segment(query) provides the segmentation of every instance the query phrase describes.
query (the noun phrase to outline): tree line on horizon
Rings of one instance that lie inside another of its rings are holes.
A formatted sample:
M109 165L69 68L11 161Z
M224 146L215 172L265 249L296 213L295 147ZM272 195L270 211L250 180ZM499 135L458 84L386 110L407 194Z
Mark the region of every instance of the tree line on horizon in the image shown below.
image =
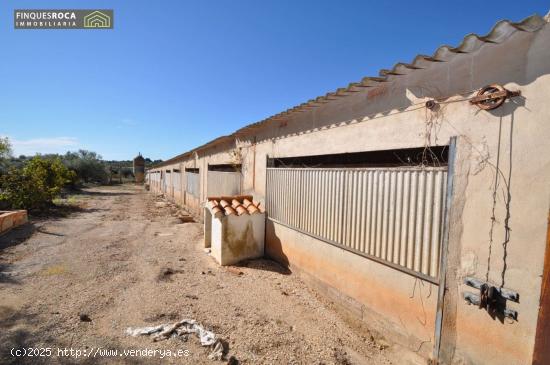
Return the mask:
M98 153L86 150L70 151L63 154L37 154L33 156L22 155L14 157L8 137L0 138L0 209L27 209L33 211L44 211L53 205L54 199L60 196L64 190L77 190L88 184L105 184L112 183L114 174L127 180L133 178L133 160L114 161L116 160L105 161ZM162 161L145 158L146 168Z

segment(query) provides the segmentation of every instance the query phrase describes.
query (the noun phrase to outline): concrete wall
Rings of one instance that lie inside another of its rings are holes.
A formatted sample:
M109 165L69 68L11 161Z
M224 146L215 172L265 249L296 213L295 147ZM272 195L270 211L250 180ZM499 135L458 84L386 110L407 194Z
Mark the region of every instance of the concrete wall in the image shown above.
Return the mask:
M234 140L218 145L207 150L198 152L181 161L165 165L159 168L150 169L149 172L160 171L167 171L177 169L181 171L181 194L173 194L169 191L166 198L184 206L190 210L190 212L202 219L204 203L207 196L207 177L208 165L225 164L240 164L238 149ZM186 192L186 184L185 169L188 168L199 169L200 179L200 196L196 197ZM157 193L162 193L162 184L152 184L151 191Z
M209 235L211 250L211 254L220 265L232 265L247 259L264 257L264 249L265 216L263 213L251 214L244 214L240 216L234 215L215 217L208 211L205 219L211 219L210 225L205 223L205 227L211 227L211 235Z
M435 312L437 297L437 286L423 281L340 248L317 240L307 235L299 233L282 225L269 221L266 224L266 254L289 266L290 270L303 274L304 279L324 292L332 299L340 303L340 307L363 321L369 328L374 329L384 336L411 347L427 356L431 350L431 341L434 331Z
M28 222L28 216L26 210L17 210L15 211L0 211L0 235L6 233L12 229L24 224Z
M235 146L220 146L197 154L194 159L184 162L200 166L203 180L208 162L227 163L238 153L243 169L243 192L252 194L262 202L265 198L266 158L382 150L447 144L451 136L457 136L457 156L454 193L451 208L447 280L442 337L442 358L444 362L482 364L526 364L531 362L538 309L550 192L550 128L548 122L550 114L550 28L547 24L538 33L516 32L500 44L486 44L475 52L458 55L448 62L433 63L429 68L390 78L389 82L350 95L302 112L289 114L285 120L269 122L252 136L239 136ZM343 304L388 336L428 355L433 345L435 313L438 287L269 221L266 227L266 252L296 270L329 293L338 293ZM489 280L500 286L504 274L504 287L520 292L520 302L509 305L519 312L518 321L493 319L485 311L466 304L461 295L467 288L461 282L466 275L484 279L489 267ZM521 89L522 97L513 99L494 111L484 111L462 99L472 91L492 83L499 83L512 90ZM443 98L447 101L435 111L424 109L424 102L432 98ZM201 203L205 200L206 181L201 181ZM492 230L491 260L488 266L491 226ZM495 193L495 174L499 177Z

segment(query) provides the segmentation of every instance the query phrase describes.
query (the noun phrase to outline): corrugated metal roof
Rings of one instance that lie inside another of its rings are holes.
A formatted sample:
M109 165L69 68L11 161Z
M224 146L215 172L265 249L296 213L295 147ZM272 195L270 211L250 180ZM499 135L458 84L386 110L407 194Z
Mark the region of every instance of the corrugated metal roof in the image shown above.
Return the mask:
M176 162L199 150L215 145L220 138L232 138L250 134L269 122L286 118L291 114L327 103L340 97L344 97L365 88L374 87L389 81L394 77L409 74L419 69L427 69L435 63L450 61L459 54L475 52L486 44L502 42L518 31L534 32L540 30L549 20L549 14L544 17L536 14L526 18L519 22L512 22L508 20L498 21L486 35L470 34L466 35L458 46L442 45L431 56L425 55L417 55L410 63L398 62L390 69L381 69L378 77L364 77L361 81L351 83L344 87L328 93L260 121L248 125L239 129L231 135L218 138L184 154L175 157L154 167L159 167Z

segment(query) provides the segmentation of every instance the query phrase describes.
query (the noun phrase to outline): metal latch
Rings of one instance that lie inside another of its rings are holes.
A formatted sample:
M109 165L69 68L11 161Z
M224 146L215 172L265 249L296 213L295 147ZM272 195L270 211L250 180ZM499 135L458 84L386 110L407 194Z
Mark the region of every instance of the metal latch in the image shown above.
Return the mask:
M507 289L497 287L478 279L470 277L466 277L463 282L469 286L479 290L479 295L471 292L464 292L463 295L464 299L470 304L476 305L481 309L485 309L493 318L498 317L507 317L517 321L518 314L517 311L510 309L506 306L507 301L511 301L519 303L519 295L517 292Z

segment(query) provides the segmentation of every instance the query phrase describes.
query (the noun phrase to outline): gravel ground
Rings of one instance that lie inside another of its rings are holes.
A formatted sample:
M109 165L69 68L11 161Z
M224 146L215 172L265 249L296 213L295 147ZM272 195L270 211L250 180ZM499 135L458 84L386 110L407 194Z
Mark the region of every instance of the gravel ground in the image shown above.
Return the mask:
M392 346L377 341L365 330L359 331L337 313L332 305L309 288L295 275L270 260L253 260L236 267L222 268L202 249L202 226L198 223L183 223L177 217L178 209L136 186L91 188L71 199L80 207L66 217L33 219L32 223L0 237L0 363L16 364L27 363L107 363L126 364L175 363L308 364L380 364L403 363L402 353ZM200 346L197 338L189 337L187 341L177 338L154 342L148 337L130 337L125 334L126 328L170 323L187 318L198 321L223 339L227 351L223 361L207 359L210 349ZM35 356L14 357L9 353L14 349L32 348ZM154 356L142 356L145 349L158 350ZM168 351L175 355L185 350L187 356L169 356ZM143 353L128 354L128 350L139 350Z

